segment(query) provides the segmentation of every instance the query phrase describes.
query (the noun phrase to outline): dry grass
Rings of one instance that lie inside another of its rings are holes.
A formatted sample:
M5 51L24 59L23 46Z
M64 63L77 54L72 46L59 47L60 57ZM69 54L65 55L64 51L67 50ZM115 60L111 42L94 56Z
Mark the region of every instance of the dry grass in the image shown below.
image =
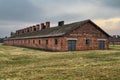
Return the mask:
M1 43L0 45L0 80L120 80L120 45L119 47L118 45L116 50L115 46L111 46L111 50L99 51L100 50L88 51L83 51L65 52L48 52L37 50L9 46L3 46Z

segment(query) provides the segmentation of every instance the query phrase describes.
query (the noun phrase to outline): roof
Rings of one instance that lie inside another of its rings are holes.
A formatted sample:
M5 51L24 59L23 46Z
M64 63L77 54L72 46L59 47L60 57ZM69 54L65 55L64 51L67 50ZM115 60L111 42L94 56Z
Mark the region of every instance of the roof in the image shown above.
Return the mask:
M45 29L40 30L38 31L26 33L23 34L18 36L19 35L11 37L12 38L16 39L25 38L30 38L43 37L53 37L62 36L80 27L89 22L93 24L94 26L95 24L95 27L105 34L105 35L109 37L109 35L98 26L90 20L89 19L87 20L82 21L69 24L68 24L61 26L52 27Z

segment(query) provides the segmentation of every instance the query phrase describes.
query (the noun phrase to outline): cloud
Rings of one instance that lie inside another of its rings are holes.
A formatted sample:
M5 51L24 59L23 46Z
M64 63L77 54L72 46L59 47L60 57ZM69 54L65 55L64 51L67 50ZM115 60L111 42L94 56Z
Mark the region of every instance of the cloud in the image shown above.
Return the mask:
M25 27L28 27L36 23L31 23L31 22L19 22L19 21L0 21L0 37L10 36L10 34L11 32L15 32L16 30L25 28ZM37 24L37 23L36 24Z
M106 6L110 7L111 8L115 8L120 9L120 3L119 5L120 1L120 0L100 0L103 5Z
M59 19L57 20L62 19L63 19L67 21L73 20L77 20L88 19L88 18L93 19L101 19L99 18L104 19L102 18L107 19L115 17L120 17L119 12L120 14L120 10L116 9L113 9L112 6L110 5L108 4L112 4L112 2L115 4L117 0L114 1L110 0L111 1L107 0L75 0L77 1L71 0L47 0L49 1L41 0L37 1L31 0L32 3L36 5L36 6L41 8L44 9L45 13L43 14L47 17L46 19L50 20L52 19L53 21ZM110 6L111 6L112 7L108 7ZM112 14L107 14L110 13Z
M111 27L108 29L107 30L106 26L114 26L114 30L119 32L118 29L120 29L118 26L120 25L119 22L120 21L114 22L116 18L120 18L120 4L119 6L120 0L0 0L0 32L1 36L5 36L10 34L10 31L14 31L21 28L28 27L28 25L45 22L46 21L51 21L52 23L57 25L57 22L63 20L67 23L77 21L79 21L87 19L91 19L95 21L98 20L98 25L103 26L102 28L106 30L107 32L112 33L114 32L112 31L113 27ZM102 24L99 24L100 23ZM9 28L11 29L8 29Z
M42 10L42 9L36 7L28 0L0 0L0 20L14 21L18 20L16 21L37 21L40 17L43 11Z
M86 19L91 18L89 19L103 18L120 17L119 13L120 11L116 9L113 9L105 6L111 6L111 7L117 4L119 0L111 1L113 0L98 0L100 1L94 0L75 0L77 1L71 0L46 0L48 1L42 0L9 0L1 0L0 3L0 13L1 20L12 20L16 21L38 22L47 20L51 20L55 22L58 18L58 20L63 19L67 21L74 20L79 20ZM110 13L112 14L107 14ZM103 6L104 4L104 8Z
M113 18L109 19L100 19L94 20L96 24L97 24L107 32L112 35L112 34L116 34L120 35L120 30L119 32L120 28L120 18Z

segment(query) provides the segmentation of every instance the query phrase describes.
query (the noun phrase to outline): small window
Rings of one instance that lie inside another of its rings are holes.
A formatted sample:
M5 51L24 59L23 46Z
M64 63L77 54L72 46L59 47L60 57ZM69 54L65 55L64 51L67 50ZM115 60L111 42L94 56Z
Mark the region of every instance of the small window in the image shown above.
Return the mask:
M58 40L56 38L55 40L55 45L57 45L58 44Z
M35 42L35 40L33 40L33 45Z
M46 45L48 45L48 40L46 40Z
M39 40L39 44L41 44L41 40Z
M30 43L30 40L28 40L28 43Z
M90 39L86 39L86 45L90 45Z

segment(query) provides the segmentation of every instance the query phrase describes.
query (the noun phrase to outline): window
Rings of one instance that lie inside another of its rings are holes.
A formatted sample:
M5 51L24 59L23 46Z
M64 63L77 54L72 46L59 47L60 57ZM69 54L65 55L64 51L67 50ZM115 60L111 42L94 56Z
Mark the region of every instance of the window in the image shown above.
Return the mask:
M46 45L48 45L48 40L46 40Z
M33 40L33 45L35 42L35 40Z
M56 38L55 40L55 45L57 45L58 44L58 40Z
M86 45L88 45L89 47L90 43L90 39L86 39Z
M41 44L41 40L39 40L39 44Z
M30 40L28 40L28 43L30 43Z

